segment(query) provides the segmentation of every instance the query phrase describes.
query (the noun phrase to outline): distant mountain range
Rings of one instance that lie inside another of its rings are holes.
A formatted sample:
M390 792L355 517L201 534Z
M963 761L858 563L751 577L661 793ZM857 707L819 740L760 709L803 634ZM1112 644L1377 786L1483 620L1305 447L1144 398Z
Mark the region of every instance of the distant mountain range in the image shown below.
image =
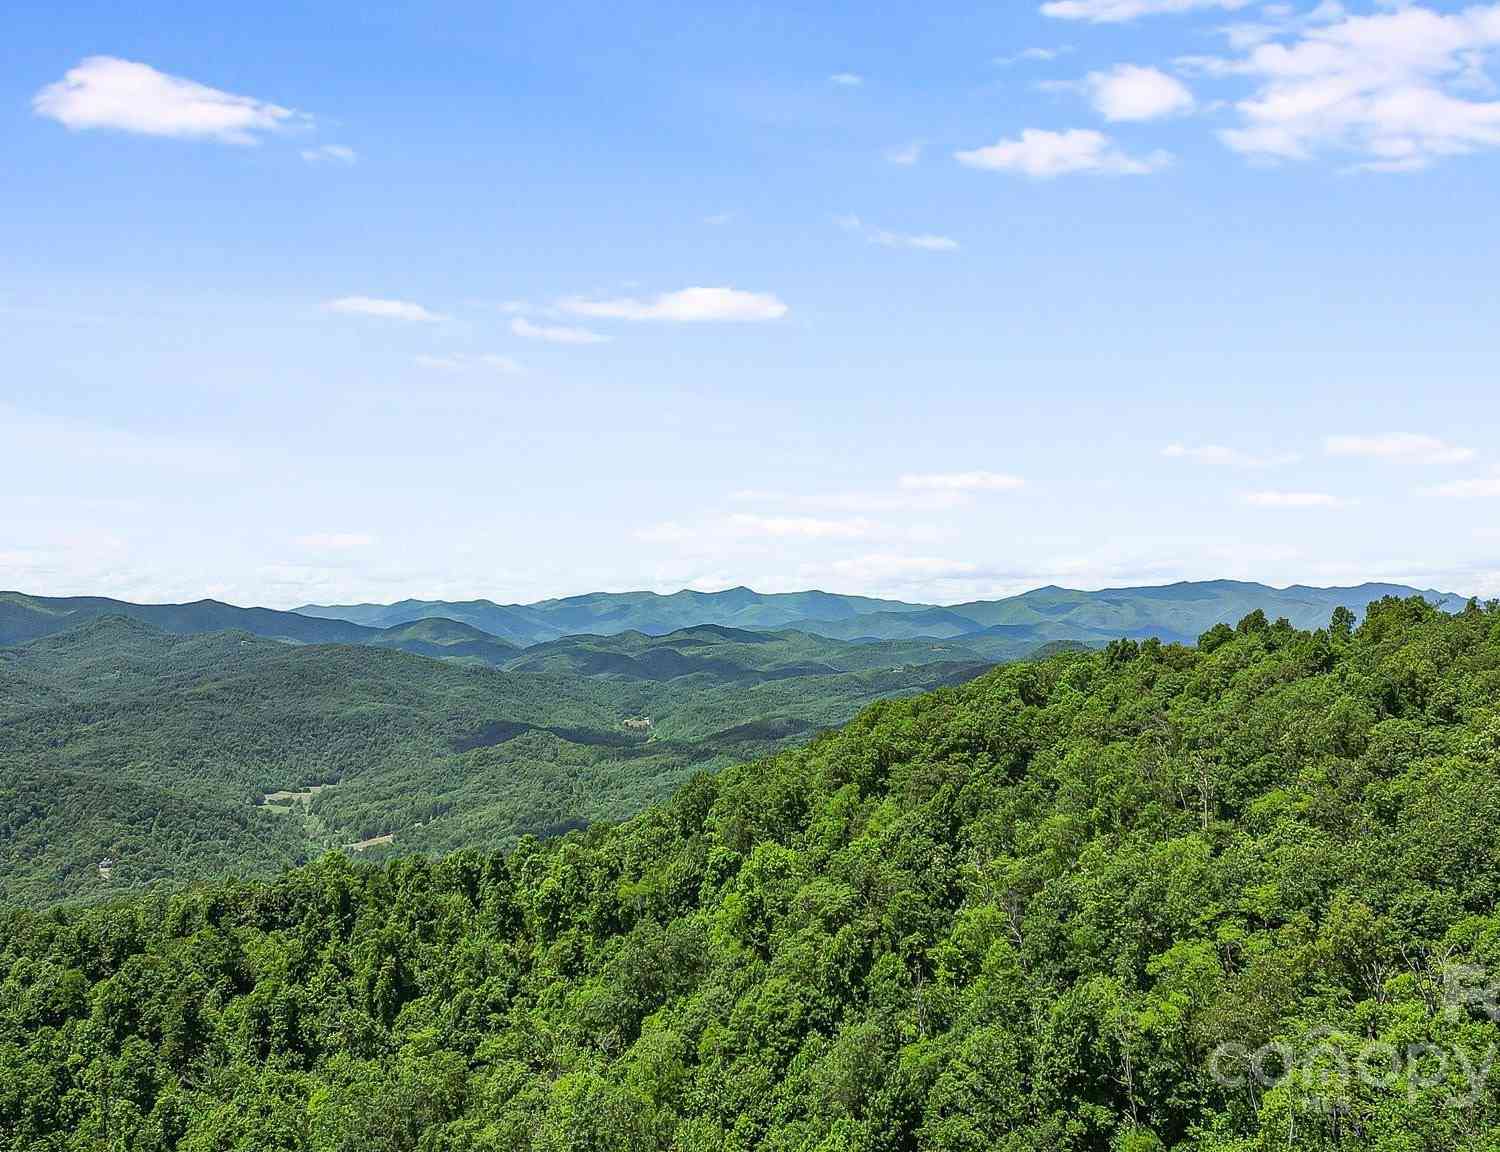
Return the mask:
M123 616L179 636L224 631L244 631L258 636L301 643L339 643L362 644L372 641L381 631L340 620L318 619L294 613L260 608L242 608L207 599L189 604L138 604L102 597L43 597L0 591L0 646L18 644L69 630L99 617Z
M464 659L498 666L519 653L520 647L490 633L442 616L417 619L388 628L369 627L339 619L325 619L263 608L242 608L210 600L186 604L153 605L133 603L100 597L39 597L0 591L0 647L20 644L69 631L92 620L122 616L174 635L198 635L231 631L298 644L343 644L392 648L426 656Z
M0 904L108 895L115 888L241 871L260 874L325 850L441 852L472 844L495 844L631 814L700 771L764 755L845 721L868 702L965 682L1001 662L1128 637L1191 641L1219 622L1235 622L1257 609L1305 628L1323 626L1340 604L1360 613L1373 599L1416 594L1410 587L1376 584L1326 589L1215 582L1091 592L1046 588L1008 599L942 607L813 592L766 597L743 588L717 593L595 595L528 605L425 602L282 611L222 604L144 605L97 597L50 598L0 592ZM1429 591L1422 596L1452 612L1465 600ZM114 861L108 885L96 866Z
M760 594L742 586L711 594L685 590L667 596L649 592L597 593L533 603L502 605L486 600L459 602L408 600L389 605L365 604L328 606L308 605L294 610L302 616L341 621L382 629L428 618L449 618L523 646L581 634L608 635L631 631L657 636L707 623L743 629L773 629L800 626L803 621L845 622L876 613L892 615L926 611L928 606L816 591L782 594Z
M1457 611L1467 601L1458 595L1383 583L1327 588L1296 586L1280 589L1254 583L1224 580L1090 591L1045 587L1010 598L941 606L820 592L763 594L741 587L714 593L601 593L506 606L485 600L457 602L407 600L394 604L310 605L291 611L239 607L210 600L186 604L137 604L100 597L43 597L0 591L0 646L13 645L69 630L90 619L122 615L179 636L232 630L293 643L367 645L499 667L520 663L523 650L576 637L659 636L708 625L748 632L792 632L865 644L894 641L945 641L956 659L1000 661L1024 657L1042 644L1072 643L1096 646L1123 636L1190 643L1218 622L1234 623L1258 608L1273 619L1284 616L1300 629L1322 627L1339 605L1361 614L1368 603L1385 597L1421 595L1446 610Z
M384 629L422 619L448 618L524 647L582 634L611 635L634 631L651 637L706 624L749 630L791 630L837 639L860 641L935 639L955 641L989 659L1010 659L1045 643L1068 641L1094 645L1124 636L1191 642L1218 622L1233 623L1259 608L1273 619L1284 616L1301 629L1323 626L1339 605L1361 614L1368 603L1386 597L1419 595L1450 611L1459 609L1466 599L1453 594L1383 583L1327 588L1300 586L1279 589L1256 583L1221 580L1084 592L1050 586L1013 597L944 607L817 592L764 595L742 587L715 593L600 593L523 605L501 605L483 600L458 603L410 600L391 605L304 606L295 611L300 616Z

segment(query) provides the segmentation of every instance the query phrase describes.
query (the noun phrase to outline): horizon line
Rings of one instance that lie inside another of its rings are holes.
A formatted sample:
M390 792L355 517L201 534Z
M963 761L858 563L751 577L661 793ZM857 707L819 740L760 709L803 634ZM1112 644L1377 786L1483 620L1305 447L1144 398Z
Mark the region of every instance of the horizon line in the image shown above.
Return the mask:
M742 591L758 597L828 596L926 608L955 608L971 604L1003 602L1050 591L1088 595L1162 590L1171 588L1210 585L1235 585L1282 593L1303 589L1322 592L1349 591L1380 585L1409 589L1417 593L1449 599L1484 599L1466 594L1422 587L1399 580L1371 579L1355 584L1312 584L1300 582L1283 585L1224 577L1197 579L1182 579L1156 584L1108 585L1095 588L1080 588L1050 583L1008 595L948 602L909 600L859 593L832 592L819 587L782 592L763 593L743 583L709 591L687 587L665 593L643 588L614 591L596 590L529 601L501 601L482 596L459 599L429 599L413 595L389 601L306 602L292 608L276 608L254 603L240 604L210 596L178 601L126 600L119 597L89 593L53 594L0 588L0 595L53 600L94 599L157 607L187 607L204 604L217 604L235 608L300 614L303 610L366 607L389 608L406 603L431 604L489 604L499 608L529 608L598 596L649 596L664 600L683 594L711 597Z

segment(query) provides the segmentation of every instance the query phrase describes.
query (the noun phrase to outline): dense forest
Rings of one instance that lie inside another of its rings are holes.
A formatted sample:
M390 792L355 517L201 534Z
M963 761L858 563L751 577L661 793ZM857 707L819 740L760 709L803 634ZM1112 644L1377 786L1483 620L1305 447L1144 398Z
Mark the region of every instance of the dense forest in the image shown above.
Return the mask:
M939 642L860 645L791 633L747 633L708 627L661 637L578 638L529 650L516 672L369 646L288 644L239 632L175 635L133 618L99 616L17 647L0 648L0 905L104 897L121 889L216 876L269 875L338 847L357 845L370 854L509 846L526 833L545 836L595 820L623 818L668 795L693 774L779 750L845 721L874 699L934 688L973 677L989 665ZM447 641L457 625L423 620L402 642ZM650 730L627 730L626 720L650 718ZM281 792L300 796L283 804L260 802ZM107 879L97 869L104 859L114 862Z
M8 914L0 946L0 1150L398 1150L944 1152L1356 1149L1402 1152L1500 1148L1500 912L1500 605L1444 614L1418 599L1390 599L1310 633L1254 613L1187 646L1129 642L997 669L966 685L871 705L842 730L772 757L694 779L635 818L497 852L360 863L335 854L269 882L223 882L93 906Z

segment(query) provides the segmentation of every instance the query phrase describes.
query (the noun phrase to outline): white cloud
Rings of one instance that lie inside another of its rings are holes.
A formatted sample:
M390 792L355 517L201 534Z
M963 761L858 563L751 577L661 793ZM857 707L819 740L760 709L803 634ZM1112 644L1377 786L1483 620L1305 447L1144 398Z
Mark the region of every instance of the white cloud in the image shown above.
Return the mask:
M1314 8L1302 12L1290 4L1266 5L1259 10L1255 19L1231 23L1220 27L1218 31L1234 51L1246 51L1274 39L1278 36L1323 24L1336 23L1349 15L1340 0L1324 0Z
M345 146L330 144L301 150L300 154L303 160L312 164L331 163L345 165L351 165L355 163L358 157L354 150Z
M1463 463L1474 459L1476 454L1473 450L1451 444L1431 436L1416 434L1397 434L1382 436L1363 436L1341 435L1327 437L1324 447L1330 456L1363 457L1431 464Z
M668 521L649 526L633 533L639 541L660 544L709 544L719 548L724 540L768 539L851 540L866 538L879 532L880 526L865 518L835 519L796 515L773 516L748 514L733 514L691 525L676 521Z
M1304 491L1263 490L1243 494L1243 502L1249 506L1265 508L1300 509L1334 509L1346 507L1349 502L1331 494L1320 492Z
M703 223L710 226L722 226L731 222L735 219L735 213L728 211L724 211L703 217Z
M960 246L957 241L947 236L928 233L910 234L869 227L863 223L859 217L850 215L838 218L836 222L846 231L864 238L870 243L885 247L936 252L949 252L958 250Z
M731 492L727 498L734 503L789 506L860 513L920 512L927 513L955 509L972 503L972 490L955 489L907 489L891 491L844 491L795 493L766 489L744 489Z
M518 315L511 323L512 334L522 338L563 345L589 345L607 342L609 337L582 327L557 325L538 325Z
M936 234L910 234L896 233L885 230L878 230L870 235L871 241L882 246L926 251L941 252L957 251L960 247L957 241L949 237Z
M864 79L861 75L850 72L838 72L829 77L830 82L836 86L852 88L864 85Z
M1296 453L1290 453L1268 456L1259 456L1218 444L1188 445L1173 443L1162 450L1162 455L1168 458L1193 460L1198 462L1256 469L1274 468L1297 462L1300 458Z
M1178 14L1207 9L1236 10L1246 7L1252 0L1051 0L1040 7L1043 14L1054 18L1085 21L1095 23L1123 23L1145 16L1167 14Z
M420 366L433 369L458 372L483 369L509 375L519 374L523 371L522 366L513 358L497 354L425 354L414 357L414 361Z
M1062 132L1027 129L1018 139L1002 140L991 146L955 153L956 159L965 166L984 170L1017 172L1035 179L1048 179L1075 173L1142 175L1158 171L1172 162L1170 154L1159 151L1143 156L1127 154L1100 132L1078 129Z
M982 470L950 473L907 474L900 477L899 484L902 489L913 491L965 492L988 491L1011 491L1024 487L1025 481L1021 476Z
M77 130L110 129L149 136L209 139L240 145L253 145L265 134L309 119L296 111L249 97L224 92L193 81L160 72L145 64L107 56L87 57L60 80L38 91L31 102L35 113Z
M356 296L333 299L325 303L325 310L340 314L410 322L435 322L443 318L418 304L406 301Z
M885 513L896 512L916 512L929 513L952 510L972 503L971 491L951 490L908 490L897 492L848 491L813 495L803 498L803 502L817 507L849 512Z
M742 322L778 320L788 314L789 308L773 294L747 292L728 287L691 287L679 291L662 294L649 299L627 298L596 300L575 297L559 302L563 311L587 317L639 321L703 322L711 321Z
M1128 121L1132 122L1147 121L1190 112L1195 106L1194 96L1182 82L1158 69L1131 65L1120 65L1107 72L1095 72L1088 74L1087 83L1096 110L1107 120L1114 122Z
M1057 59L1061 56L1072 51L1071 45L1058 48L1030 47L1010 55L997 57L992 62L997 66L1008 67L1021 62L1050 62Z
M901 166L913 166L919 162L923 153L924 145L922 141L914 141L905 145L888 148L884 154L886 161L894 165Z
M1500 498L1500 470L1496 470L1487 475L1454 482L1435 487L1430 490L1433 494L1456 499L1487 499Z
M736 514L727 519L726 524L732 535L778 538L829 539L856 539L870 536L878 527L870 521L862 518L843 520L834 520L810 517L791 516L773 517L744 514Z
M1240 59L1197 59L1199 70L1222 76L1244 76L1256 81L1256 92L1236 105L1242 124L1220 134L1233 150L1261 159L1300 161L1328 151L1350 153L1368 170L1401 171L1420 169L1439 159L1500 146L1500 102L1471 99L1469 90L1486 85L1485 58L1500 47L1500 4L1480 5L1447 15L1412 3L1367 16L1332 15L1323 25L1305 29L1289 42L1261 42Z

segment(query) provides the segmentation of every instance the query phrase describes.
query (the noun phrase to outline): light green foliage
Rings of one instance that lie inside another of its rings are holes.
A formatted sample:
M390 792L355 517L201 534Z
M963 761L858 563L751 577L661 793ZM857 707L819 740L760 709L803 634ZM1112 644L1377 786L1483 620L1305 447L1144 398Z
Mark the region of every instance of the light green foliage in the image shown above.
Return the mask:
M334 855L268 883L224 883L96 907L10 916L0 944L0 1149L580 1150L1030 1152L1493 1150L1500 1130L1492 992L1500 961L1500 608L1444 616L1418 601L1386 601L1358 629L1307 634L1257 618L1201 650L1149 643L1000 669L967 686L871 706L837 735L688 785L631 821L513 850L363 864ZM1273 1043L1299 1071L1281 1083L1234 1079L1247 1057ZM1371 1050L1398 1057L1388 1076L1355 1073Z

